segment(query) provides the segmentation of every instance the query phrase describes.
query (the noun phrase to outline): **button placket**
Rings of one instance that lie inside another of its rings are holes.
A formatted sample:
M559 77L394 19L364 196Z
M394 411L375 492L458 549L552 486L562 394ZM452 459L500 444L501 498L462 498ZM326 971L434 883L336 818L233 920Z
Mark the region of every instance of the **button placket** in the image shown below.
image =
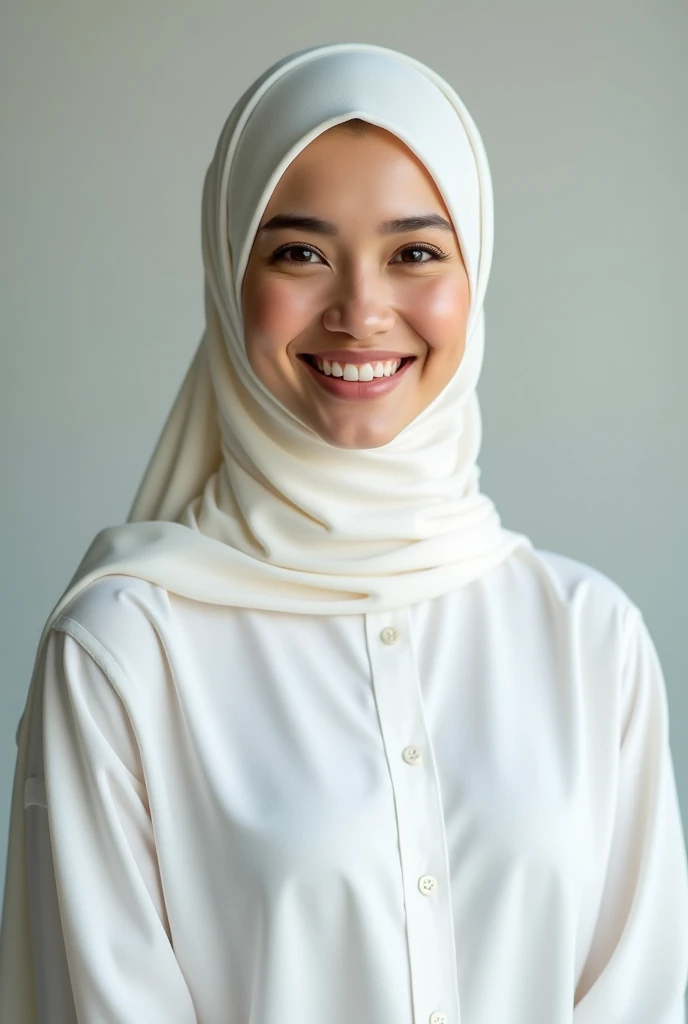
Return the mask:
M376 705L394 793L399 842L398 846L405 897L407 932L415 1020L429 1021L433 1013L444 1013L451 1024L460 1024L458 984L445 828L437 774L424 717L422 698L410 633L411 620L409 608L391 613L370 613L365 616L367 641ZM444 1010L432 1010L440 1004Z

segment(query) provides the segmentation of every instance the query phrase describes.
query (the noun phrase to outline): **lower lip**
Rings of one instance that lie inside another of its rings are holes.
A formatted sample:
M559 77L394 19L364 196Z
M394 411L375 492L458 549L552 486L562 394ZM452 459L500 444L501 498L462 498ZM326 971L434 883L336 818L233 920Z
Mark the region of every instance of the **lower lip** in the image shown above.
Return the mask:
M385 395L396 387L415 361L415 359L410 359L399 368L396 373L388 377L375 378L371 381L346 381L340 377L329 376L319 372L306 359L301 360L310 373L325 390L337 397L353 401L358 401L374 399Z

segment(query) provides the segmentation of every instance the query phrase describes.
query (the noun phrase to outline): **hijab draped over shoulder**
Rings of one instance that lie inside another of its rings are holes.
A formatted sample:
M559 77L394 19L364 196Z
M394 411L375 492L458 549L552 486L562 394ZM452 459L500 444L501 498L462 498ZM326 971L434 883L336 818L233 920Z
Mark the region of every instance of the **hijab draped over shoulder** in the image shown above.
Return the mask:
M36 666L50 626L74 595L99 577L116 573L143 578L185 597L216 604L309 614L343 614L387 610L445 594L485 574L530 540L504 529L492 501L479 490L480 413L476 390L485 351L483 302L491 265L493 241L493 204L489 166L477 128L453 88L431 69L407 55L375 45L348 43L318 46L287 56L264 72L239 99L226 121L205 179L202 209L202 237L205 274L206 328L139 489L128 522L99 532L46 624L39 643ZM436 183L452 219L467 270L471 296L465 354L455 374L435 400L392 441L376 449L354 450L331 447L283 406L254 375L245 352L241 310L241 284L256 230L278 180L294 158L324 130L356 117L392 132L421 160ZM27 771L27 740L40 679L35 669L19 728L0 950L0 1020L34 1024L37 1014L30 937L23 794Z

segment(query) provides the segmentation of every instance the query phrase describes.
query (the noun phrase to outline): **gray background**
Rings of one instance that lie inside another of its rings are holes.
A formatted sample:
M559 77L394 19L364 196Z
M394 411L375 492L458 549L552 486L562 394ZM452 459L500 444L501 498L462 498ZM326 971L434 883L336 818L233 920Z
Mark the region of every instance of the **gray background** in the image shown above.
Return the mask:
M482 488L495 500L506 526L529 534L536 544L592 564L616 580L644 611L664 667L670 706L672 746L684 817L688 822L688 644L686 622L688 458L686 247L688 243L688 10L684 2L591 0L540 3L374 2L318 3L298 1L243 4L210 0L118 3L35 0L2 8L0 43L0 424L1 448L0 615L0 880L4 869L16 723L23 709L35 648L44 621L96 531L125 517L154 442L200 336L203 324L200 207L202 180L223 123L239 93L273 60L306 46L330 41L367 41L400 49L429 64L453 84L477 120L490 157L496 196L496 245L493 275L486 302L487 354L480 390L484 421Z

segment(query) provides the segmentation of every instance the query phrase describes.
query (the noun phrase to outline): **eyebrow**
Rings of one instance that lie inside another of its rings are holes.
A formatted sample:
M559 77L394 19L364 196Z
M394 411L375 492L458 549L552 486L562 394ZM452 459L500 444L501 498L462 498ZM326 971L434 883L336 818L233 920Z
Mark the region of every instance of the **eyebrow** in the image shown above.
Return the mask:
M316 217L288 213L276 215L259 228L259 232L272 231L286 228L310 231L314 233L332 236L340 234L335 224ZM433 227L448 231L453 232L453 227L444 217L436 213L425 214L389 220L380 224L378 230L380 235L387 235L419 230Z

